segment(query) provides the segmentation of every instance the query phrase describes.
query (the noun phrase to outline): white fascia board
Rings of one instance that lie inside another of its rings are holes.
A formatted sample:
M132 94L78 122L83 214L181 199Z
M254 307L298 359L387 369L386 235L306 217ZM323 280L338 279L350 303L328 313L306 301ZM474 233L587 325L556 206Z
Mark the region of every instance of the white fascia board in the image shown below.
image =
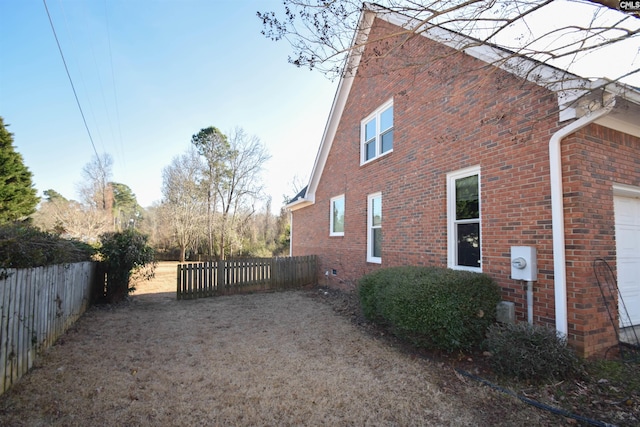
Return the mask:
M635 122L631 122L623 117L619 117L615 115L615 109L614 112L602 118L595 121L595 123L607 128L611 129L640 138L640 123L636 120Z
M594 122L600 125L627 134L640 137L640 92L634 88L627 86L614 83L604 79L600 79L591 82L590 88L589 92L578 101L574 103L573 107L576 112L576 118L587 116L607 105L609 105L615 99L615 105L609 114L603 116Z
M419 34L434 41L463 52L475 58L549 90L556 94L559 108L559 121L562 122L580 117L584 114L575 104L594 90L606 86L606 91L616 95L621 95L632 102L640 104L640 90L624 85L610 83L602 80L592 81L543 63L539 61L521 56L515 52L487 44L475 39L445 28L422 23L416 19L378 7L371 10L380 10L377 16L390 23Z
M315 194L324 168L343 113L360 60L363 49L369 34L370 29L374 19L375 13L365 8L362 13L358 28L360 29L354 39L352 46L356 46L350 53L347 59L348 67L351 71L348 75L341 77L331 109L318 152L314 163L305 198L311 203L315 203Z
M560 111L560 122L584 116L584 108L573 105L580 99L604 86L606 91L623 97L633 103L640 105L640 92L636 89L621 84L605 84L604 80L591 81L534 60L518 56L504 49L489 45L450 30L435 26L419 33L425 37L466 53L475 58L550 90L556 94ZM347 59L351 73L340 80L312 171L304 202L295 202L289 205L297 209L315 203L315 194L343 113L365 44L368 38L371 26L376 17L403 28L409 29L420 25L419 21L396 12L392 12L375 4L365 3L356 35L352 44L353 50ZM632 125L625 124L626 133L636 134ZM622 129L618 120L616 129ZM606 118L610 124L614 119Z
M627 85L614 82L604 79L600 79L592 82L592 88L595 89L603 88L605 91L634 104L640 107L640 89L632 87Z
M413 18L389 11L385 13L379 13L378 17L390 23L415 32L436 42L443 44L456 50L464 52L475 58L504 70L519 77L545 87L552 87L556 89L573 89L583 86L588 85L588 81L564 71L531 59L522 56L515 52L494 46L445 28L424 23L420 28L421 22ZM556 85L565 86L556 88Z
M306 198L302 198L300 197L295 200L284 206L287 211L295 211L302 208L313 204L315 202L312 200L310 200Z
M335 136L353 81L353 76L348 76L341 78L333 103L316 158L313 167L306 195L308 199L315 199L315 194Z

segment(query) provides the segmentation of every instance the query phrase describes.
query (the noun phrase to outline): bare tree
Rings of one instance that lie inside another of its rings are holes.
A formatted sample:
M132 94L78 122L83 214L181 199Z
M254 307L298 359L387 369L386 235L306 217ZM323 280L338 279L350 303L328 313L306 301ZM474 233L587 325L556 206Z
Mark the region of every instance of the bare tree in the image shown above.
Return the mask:
M218 201L217 197L218 193L217 189L223 180L227 179L229 174L228 165L228 160L231 153L229 143L226 136L218 129L214 127L209 127L200 130L197 134L193 135L191 141L199 154L205 159L206 165L203 169L203 175L202 184L205 188L207 200L207 218L208 246L209 256L214 256L214 251L213 242L214 238L213 233L213 228L214 218Z
M83 203L102 211L111 211L113 204L113 192L110 183L113 172L113 158L108 154L103 152L102 156L94 156L91 161L84 166L82 172L83 181L79 186L79 192Z
M172 163L163 169L163 200L160 209L160 215L165 217L167 222L170 226L180 251L180 262L185 260L186 250L195 247L207 207L206 189L201 184L203 179L202 171L205 167L196 150L192 149L183 155L173 159Z
M278 13L273 11L256 13L264 25L263 34L273 40L287 39L294 50L288 61L297 66L318 70L331 77L345 76L367 65L359 61L365 45L375 43L374 55L369 52L369 60L373 61L401 51L410 38L445 29L464 36L455 41L460 51L486 44L505 49L505 53L493 65L501 66L520 58L534 59L538 66L551 65L570 71L574 63L614 44L631 41L628 65L608 80L615 81L622 80L640 71L637 58L640 54L637 41L640 34L640 20L638 16L614 10L620 2L575 0L567 3L575 11L581 10L583 19L577 19L577 14L571 13L566 16L549 16L560 2L549 0L451 0L446 1L424 0L381 0L379 5L365 4L364 8L383 14L394 14L403 18L397 32L381 39L372 40L358 35L366 34L371 24L364 19L362 2L358 0L283 0L284 10ZM421 66L421 58L407 58L405 66ZM528 74L537 73L537 67L528 70ZM580 75L585 78L603 76Z
M58 193L52 190L47 190L45 193L45 199L40 205L37 211L32 217L35 225L44 230L56 233L64 237L76 239L87 242L97 242L101 233L112 230L111 216L109 212L96 209L95 207L85 205L73 200L67 200Z
M148 236L150 245L154 247L156 250L160 249L163 253L170 247L170 225L162 223L160 213L160 202L154 202L152 206L147 207L144 211L144 221L141 221L138 228L140 232Z
M255 203L262 195L263 187L260 178L260 173L264 164L270 157L266 149L257 136L248 136L242 128L235 128L229 138L230 150L226 165L226 170L217 188L221 210L221 218L219 230L219 240L220 256L224 260L226 250L230 249L229 242L236 237L239 228L244 226L249 217L255 212Z

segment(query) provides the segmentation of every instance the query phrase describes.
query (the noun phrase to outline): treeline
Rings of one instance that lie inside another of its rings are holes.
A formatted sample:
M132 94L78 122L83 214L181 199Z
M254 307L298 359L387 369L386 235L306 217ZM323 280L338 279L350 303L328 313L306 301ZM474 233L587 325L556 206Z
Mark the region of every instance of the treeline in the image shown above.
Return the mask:
M289 250L289 231L288 218L284 210L278 215L272 214L271 200L264 197L261 173L263 164L270 158L257 136L249 136L241 129L236 129L228 136L212 126L201 130L191 138L192 145L185 153L176 157L163 171L162 200L145 209L140 206L131 188L113 180L113 159L107 154L96 156L82 168L82 182L78 186L79 200L69 200L53 189L47 189L35 212L27 220L42 230L70 239L95 244L104 233L134 229L146 234L159 259L186 261L246 256L261 257L287 255Z
M261 174L263 165L269 158L268 152L257 137L247 135L242 128L237 128L227 136L215 127L207 127L192 136L190 149L176 157L163 169L162 201L151 209L153 220L147 223L152 242L156 243L159 254L178 250L178 259L224 259L228 257L249 256L265 257L288 254L289 238L288 219L284 211L275 217L271 212L271 199L265 199Z
M145 218L141 225L141 231L149 235L149 239L156 252L157 260L177 260L198 261L221 258L214 233L214 251L212 256L209 252L209 237L207 231L207 223L206 214L202 212L197 216L193 218L194 222L188 224L176 224L177 220L171 214L171 207L166 204L160 203L145 210ZM284 256L289 255L289 225L288 214L282 210L281 215L272 215L266 206L262 211L253 214L242 221L238 221L234 229L228 228L224 254L225 258L236 257L261 257ZM181 237L177 231L185 233ZM249 212L242 212L246 216ZM216 227L222 225L216 223Z

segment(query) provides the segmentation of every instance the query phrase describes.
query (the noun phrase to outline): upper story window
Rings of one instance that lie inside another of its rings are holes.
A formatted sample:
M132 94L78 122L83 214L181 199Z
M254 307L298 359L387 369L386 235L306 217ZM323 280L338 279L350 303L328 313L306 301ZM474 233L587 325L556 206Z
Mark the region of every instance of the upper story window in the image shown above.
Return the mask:
M361 122L361 165L393 150L393 99L384 104L368 117Z
M330 230L330 236L344 236L344 227L345 205L345 195L341 195L331 199Z
M451 173L447 175L448 233L448 264L450 268L476 271L481 272L481 230L480 207L480 167L474 167Z

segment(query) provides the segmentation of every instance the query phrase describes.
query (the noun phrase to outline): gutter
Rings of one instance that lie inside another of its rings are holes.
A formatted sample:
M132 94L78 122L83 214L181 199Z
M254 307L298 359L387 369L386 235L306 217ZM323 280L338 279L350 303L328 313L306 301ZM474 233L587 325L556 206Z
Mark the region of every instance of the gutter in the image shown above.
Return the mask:
M293 223L293 213L290 209L288 212L289 216L290 234L289 239L290 237L289 250L289 256L293 256L293 234L294 230Z
M552 136L549 142L549 151L551 194L553 245L555 310L556 330L566 336L568 335L567 298L566 267L566 262L563 195L562 180L561 142L564 138L594 122L610 113L615 105L615 97L609 103L602 108L591 112L557 131Z

